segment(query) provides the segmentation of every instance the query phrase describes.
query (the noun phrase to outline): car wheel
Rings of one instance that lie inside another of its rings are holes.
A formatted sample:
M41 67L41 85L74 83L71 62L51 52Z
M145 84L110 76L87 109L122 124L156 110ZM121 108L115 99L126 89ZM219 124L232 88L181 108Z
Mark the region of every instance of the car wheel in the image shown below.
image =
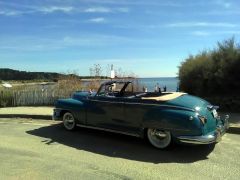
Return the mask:
M161 130L149 128L147 131L147 137L149 141L153 146L157 148L162 149L166 148L170 146L172 140L171 135L172 134L168 131Z
M70 131L74 130L76 126L76 122L73 116L70 112L68 112L64 114L63 117L63 124L65 128L66 129Z

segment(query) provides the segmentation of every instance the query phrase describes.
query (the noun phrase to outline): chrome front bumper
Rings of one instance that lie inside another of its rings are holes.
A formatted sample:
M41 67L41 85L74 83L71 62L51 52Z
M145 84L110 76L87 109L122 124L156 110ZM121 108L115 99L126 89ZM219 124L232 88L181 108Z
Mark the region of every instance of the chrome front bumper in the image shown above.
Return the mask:
M56 121L61 121L62 120L61 117L61 109L59 109L55 108L53 111L52 119Z
M177 137L178 141L182 143L199 144L209 144L213 143L218 142L222 139L221 138L225 133L229 127L229 123L228 121L229 117L230 116L226 115L224 120L222 120L223 124L224 125L219 125L216 130L205 135L199 136L181 136Z

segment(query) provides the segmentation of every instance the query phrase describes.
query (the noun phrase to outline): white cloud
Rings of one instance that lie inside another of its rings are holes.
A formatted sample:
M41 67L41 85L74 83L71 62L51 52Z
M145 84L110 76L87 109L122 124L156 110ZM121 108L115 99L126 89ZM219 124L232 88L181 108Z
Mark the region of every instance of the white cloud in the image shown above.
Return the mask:
M91 47L106 47L114 45L127 44L131 43L133 40L123 36L117 36L109 35L86 33L86 34L77 35L79 34L72 35L60 36L54 37L47 37L41 36L43 37L31 36L5 36L0 34L0 52L3 51L7 50L18 51L42 51L42 52L46 51L59 50L68 48Z
M190 33L192 34L190 35L199 36L208 36L212 35L210 36L219 35L233 35L231 36L235 35L239 35L240 33L240 31L216 31L212 32L204 31L194 31Z
M40 13L49 14L57 12L68 13L117 13L125 13L129 12L129 8L127 7L107 7L99 5L93 6L94 7L89 7L85 5L82 8L82 4L78 4L72 3L68 3L64 5L62 3L58 3L55 5L48 5L43 3L43 4L36 6L38 5L27 5L23 3L21 4L5 2L0 1L0 5L2 4L8 8L8 9L0 10L0 15L10 16L14 16L22 14L22 15L27 14L31 14ZM73 4L77 5L73 7ZM98 3L97 3L95 4L100 4Z
M19 11L11 10L2 10L4 11L0 11L0 15L7 16L17 16L23 14Z
M229 9L227 10L223 10L225 11L219 10L213 10L205 12L201 12L195 13L201 15L202 17L202 15L206 16L213 15L221 16L228 15L239 15L240 13L240 8L239 10L237 9L233 10L232 8L231 10Z
M208 36L211 34L209 32L203 31L194 31L190 34L197 36Z
M71 12L75 9L74 8L70 6L51 6L47 7L33 7L29 10L0 10L0 15L7 16L14 16L30 14L39 13L39 12L41 13L48 14L56 12L70 13Z
M97 23L102 23L106 22L106 19L102 17L96 17L98 18L93 18L88 20L88 22Z
M119 7L121 8L117 8L117 10L118 12L127 13L130 11L129 8L125 7Z
M115 12L125 13L129 12L129 8L125 7L114 8L102 7L91 7L86 9L82 12L91 13L117 13Z
M231 7L231 3L225 3L222 5L226 8L230 8Z
M226 27L230 28L238 26L236 24L228 23L224 23L220 22L216 23L212 22L178 22L180 23L176 23L166 24L165 27L224 27L228 28Z
M228 1L224 0L215 0L215 2L216 4L221 6L227 9L231 8L232 7L232 3L227 0Z
M81 3L90 3L99 4L118 5L127 6L125 5L134 6L171 6L175 7L182 6L184 5L181 3L176 2L172 2L156 0L147 1L145 0L81 0ZM74 1L76 0L72 0L70 1Z
M222 31L222 33L227 34L237 35L238 34L239 36L240 32L240 29L239 31L235 30L237 31Z
M91 7L93 8L88 8L84 10L84 12L91 13L109 13L113 11L109 8L103 7Z
M75 9L71 6L50 6L48 7L42 7L37 9L37 11L43 12L44 13L48 13L46 14L50 13L53 13L58 11L59 12L69 13L70 12L74 10Z
M123 25L115 25L114 27L118 28L127 29L154 29L171 28L235 28L240 27L240 25L231 23L217 22L218 23L210 22L176 22L178 23L160 24L154 24L136 25L129 24Z

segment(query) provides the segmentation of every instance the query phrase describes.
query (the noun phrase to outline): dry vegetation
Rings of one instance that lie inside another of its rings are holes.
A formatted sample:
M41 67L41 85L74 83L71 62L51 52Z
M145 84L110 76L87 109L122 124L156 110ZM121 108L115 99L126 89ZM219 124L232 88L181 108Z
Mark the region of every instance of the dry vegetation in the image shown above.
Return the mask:
M102 75L103 69L99 64L94 64L90 69L90 74L93 78L86 81L80 79L76 71L74 72L68 72L68 75L64 75L59 78L57 82L39 83L41 82L31 83L21 83L17 82L12 88L6 88L0 87L0 107L12 106L31 105L53 105L55 100L62 98L66 98L70 97L76 91L97 91L103 81L108 79L102 79ZM124 72L120 68L116 70L117 80L128 80L134 82L131 90L140 92L141 90L139 83L134 73L130 73ZM106 74L110 74L110 70L111 69L107 68Z
M83 84L81 80L76 76L72 75L74 76L66 76L58 80L58 81L54 89L54 91L58 92L58 94L65 96L70 96L73 92L78 91L83 89Z

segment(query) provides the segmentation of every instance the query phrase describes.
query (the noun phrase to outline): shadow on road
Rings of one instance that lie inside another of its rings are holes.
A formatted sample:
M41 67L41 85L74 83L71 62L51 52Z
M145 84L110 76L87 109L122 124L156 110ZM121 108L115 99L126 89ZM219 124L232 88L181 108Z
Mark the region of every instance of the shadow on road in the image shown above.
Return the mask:
M52 116L46 115L36 115L20 114L0 114L0 118L23 118L30 119L45 120L52 120Z
M233 127L235 126L231 127L230 127L227 132L231 134L240 134L240 127L239 126Z
M194 146L181 146L179 145L174 147L170 150L159 150L146 143L143 139L122 135L111 133L95 130L80 128L73 132L69 132L64 129L61 124L56 124L51 126L43 127L29 131L27 131L28 134L41 137L51 139L46 141L42 141L47 145L50 145L55 142L71 147L81 150L87 151L107 156L139 161L145 162L158 163L189 163L201 160L208 159L207 156L214 150L214 145Z

